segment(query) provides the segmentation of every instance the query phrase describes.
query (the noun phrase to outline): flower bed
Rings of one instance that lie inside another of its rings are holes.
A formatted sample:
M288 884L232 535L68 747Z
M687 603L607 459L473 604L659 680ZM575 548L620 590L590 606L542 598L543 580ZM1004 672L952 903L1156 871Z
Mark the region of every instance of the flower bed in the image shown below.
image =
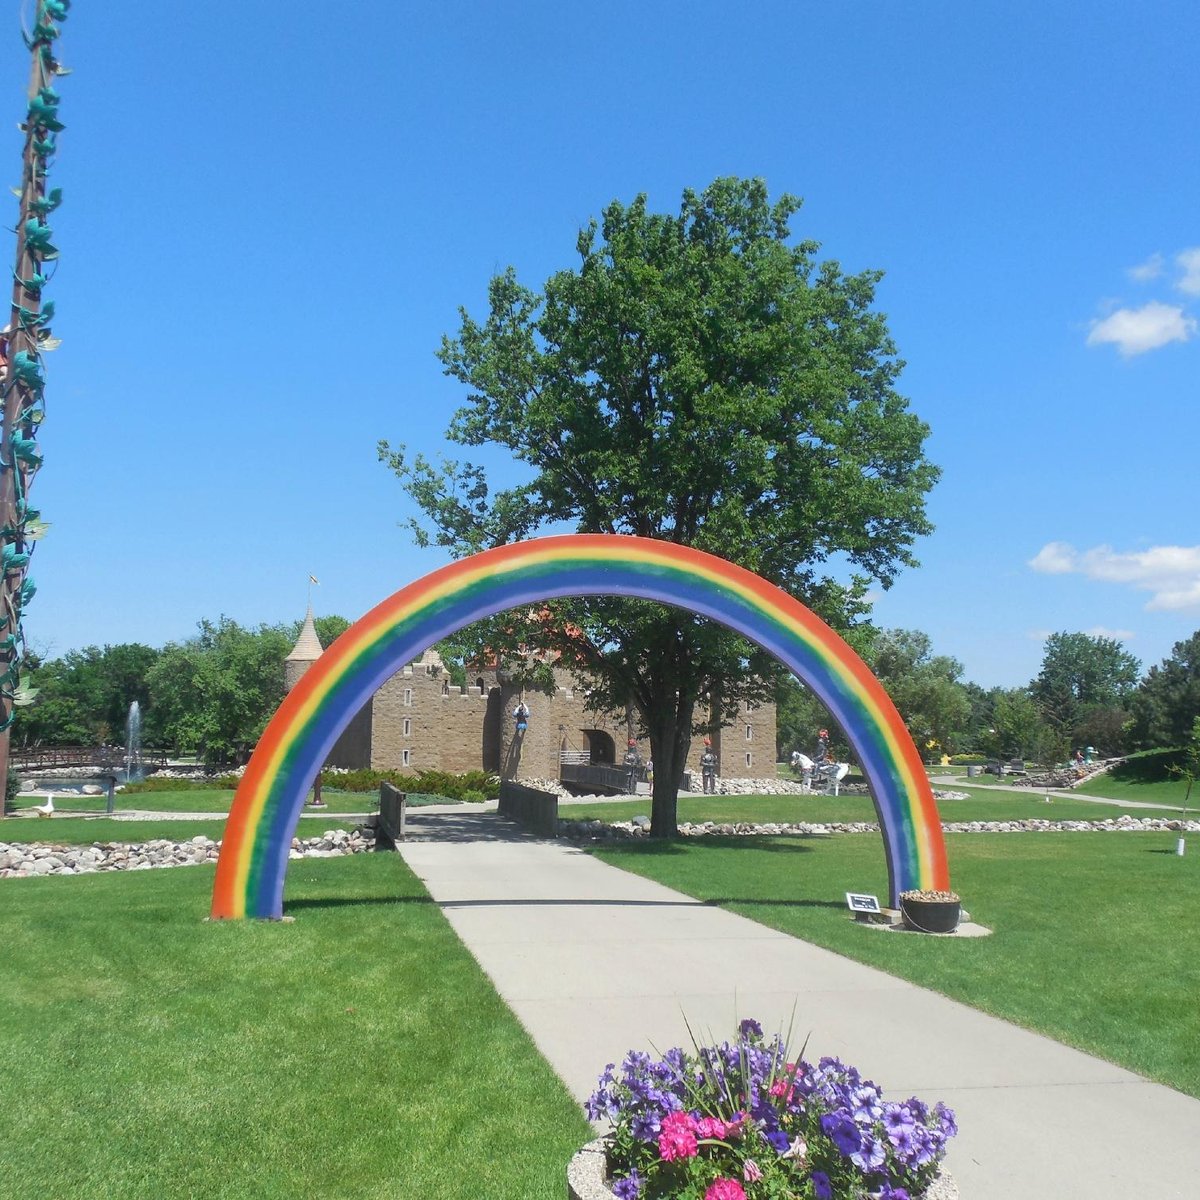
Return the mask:
M659 1060L631 1051L619 1068L609 1065L586 1106L590 1120L612 1122L606 1153L610 1192L620 1200L863 1200L906 1200L952 1194L936 1183L948 1139L957 1132L953 1113L940 1102L931 1108L916 1098L897 1103L885 1101L878 1087L836 1059L824 1058L816 1065L792 1058L779 1035L767 1041L757 1021L744 1020L735 1042L696 1048L694 1055L673 1048Z

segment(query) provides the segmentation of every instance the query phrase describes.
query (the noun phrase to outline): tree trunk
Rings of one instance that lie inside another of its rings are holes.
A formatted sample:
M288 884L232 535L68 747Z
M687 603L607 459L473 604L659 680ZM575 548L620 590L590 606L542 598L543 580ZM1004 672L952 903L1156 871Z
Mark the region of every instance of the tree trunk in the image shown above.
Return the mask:
M677 834L677 806L680 781L690 751L693 702L677 696L675 706L661 705L654 714L642 714L650 735L651 756L654 766L652 786L652 804L650 836L656 838L674 838Z

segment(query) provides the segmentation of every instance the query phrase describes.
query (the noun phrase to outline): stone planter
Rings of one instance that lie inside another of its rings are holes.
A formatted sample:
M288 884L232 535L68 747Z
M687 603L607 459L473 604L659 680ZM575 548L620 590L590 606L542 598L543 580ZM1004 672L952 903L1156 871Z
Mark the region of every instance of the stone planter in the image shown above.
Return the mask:
M961 915L961 900L955 893L901 892L900 897L901 913L904 924L908 929L919 932L943 934L952 933L957 929Z
M600 1138L587 1144L571 1159L567 1169L567 1190L568 1200L616 1200L607 1183L606 1139ZM953 1179L943 1168L922 1197L914 1197L913 1200L959 1200L959 1190Z

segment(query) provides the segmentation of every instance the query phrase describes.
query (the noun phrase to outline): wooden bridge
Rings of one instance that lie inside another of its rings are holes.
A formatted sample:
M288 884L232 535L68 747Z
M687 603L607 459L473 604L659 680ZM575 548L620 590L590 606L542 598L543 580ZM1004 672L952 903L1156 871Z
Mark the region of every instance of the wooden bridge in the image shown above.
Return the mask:
M10 764L14 769L27 771L66 768L90 767L105 771L123 769L126 764L126 748L118 746L77 746L73 747L59 747L13 748L10 753ZM167 766L169 754L167 750L140 750L137 756L137 764L145 769L154 769Z

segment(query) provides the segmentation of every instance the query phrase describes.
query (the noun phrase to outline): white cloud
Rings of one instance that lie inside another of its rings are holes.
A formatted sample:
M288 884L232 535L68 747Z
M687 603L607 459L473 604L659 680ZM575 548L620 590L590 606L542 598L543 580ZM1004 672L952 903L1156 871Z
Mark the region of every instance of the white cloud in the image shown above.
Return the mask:
M1164 259L1162 254L1156 252L1142 263L1134 267L1128 269L1128 275L1137 282L1147 282L1160 276L1164 266Z
M1200 295L1200 246L1182 250L1176 257L1176 263L1181 269L1183 273L1176 285L1179 290L1189 295Z
M1197 331L1197 322L1179 307L1151 301L1139 309L1120 308L1105 318L1093 322L1087 340L1088 346L1112 342L1125 358L1163 347L1173 341L1188 341Z
M1089 579L1126 585L1152 593L1146 610L1177 611L1200 607L1200 546L1156 546L1140 552L1120 553L1105 545L1081 552L1065 542L1050 542L1027 564L1035 571L1052 574L1078 573ZM1117 636L1115 632L1103 636Z
M1062 542L1051 542L1046 544L1028 564L1034 570L1042 573L1055 574L1071 573L1077 569L1077 553L1070 544Z
M1095 626L1083 631L1089 636L1103 638L1122 642L1132 639L1137 635L1134 631L1122 629L1114 629L1103 626Z

